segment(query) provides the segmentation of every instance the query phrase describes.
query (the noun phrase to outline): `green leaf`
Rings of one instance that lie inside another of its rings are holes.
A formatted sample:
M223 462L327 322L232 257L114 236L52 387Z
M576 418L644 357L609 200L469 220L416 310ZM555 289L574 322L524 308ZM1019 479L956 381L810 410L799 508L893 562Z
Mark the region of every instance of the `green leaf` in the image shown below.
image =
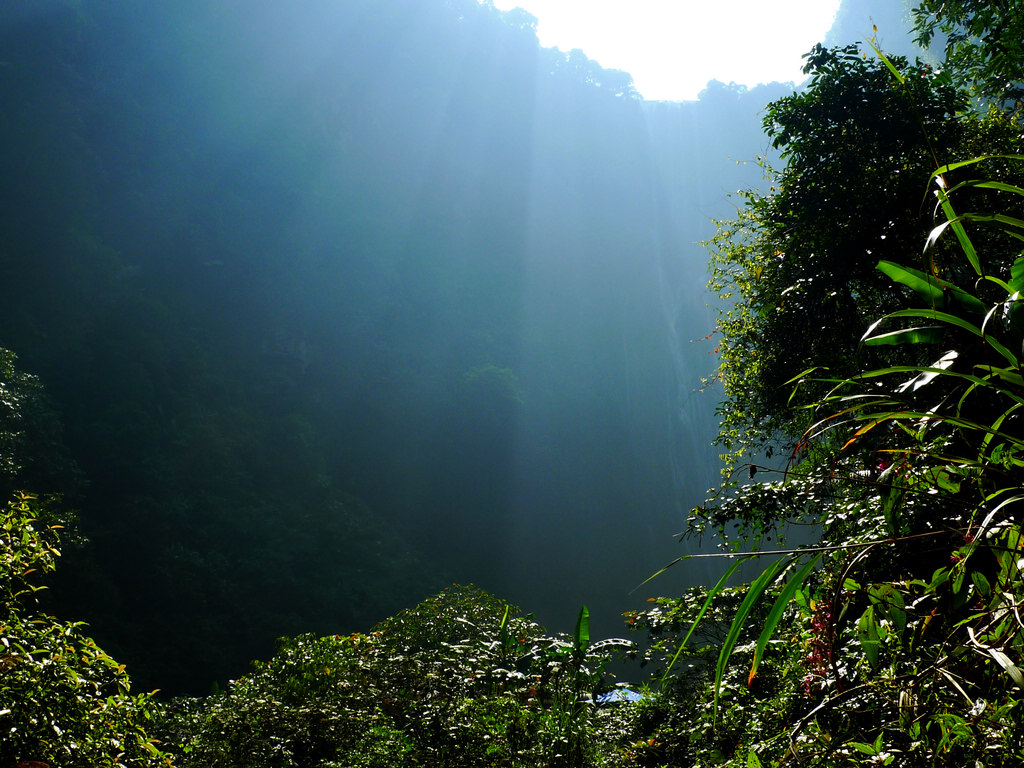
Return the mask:
M971 594L971 584L966 581L966 571L962 568L957 568L952 580L953 600L953 605L954 609L958 610L964 606L969 601Z
M986 307L979 299L953 284L915 269L883 260L878 262L876 268L888 276L895 282L905 285L913 290L931 306L945 306L949 300L970 311L980 314L986 313Z
M895 66L891 60L878 48L873 44L875 43L869 41L869 45L894 77L901 85L905 85L905 78Z
M885 316L882 320L900 317L922 318L946 323L963 329L974 335L982 338L985 334L981 328L954 314L948 312L932 309L923 309L911 308L893 312Z
M936 179L951 171L965 167L981 163L992 159L1003 160L1024 161L1024 155L1012 154L991 154L974 157L966 160L948 164L942 166L932 173L931 178Z
M877 584L869 587L868 592L869 598L900 635L907 627L907 617L903 595L894 587L890 584Z
M746 557L736 560L708 593L704 602L693 623L667 667L663 679L667 679L669 674L680 656L704 615L711 605L718 594L732 576L739 566L751 559L751 557Z
M925 247L926 251L935 244L938 238L947 227L952 228L965 256L977 275L982 276L983 272L977 252L969 238L954 210L944 187L944 182L939 184L936 192L947 221L933 229L929 235Z
M940 586L948 582L951 575L949 569L945 567L939 567L933 574L931 581L927 587L927 592L935 592L938 588Z
M1024 291L1024 255L1015 260L1011 267L1011 279L1009 283L1010 289L1015 292Z
M852 748L865 754L873 756L878 754L878 751L873 744L869 744L861 742L848 742L847 744Z
M810 573L820 560L822 556L820 554L814 557L799 570L786 584L773 605L766 619L762 632L757 641L753 659L747 682L749 688L754 678L765 648L791 599Z
M995 181L968 180L957 184L948 191L950 194L963 187L990 189L1001 191L1024 196L1024 188L1019 186L1003 182Z
M871 333L878 324L888 319L899 317L906 317L921 318L948 323L984 339L989 346L996 351L1014 367L1018 367L1018 358L991 334L983 331L984 323L979 327L956 315L946 312L930 309L907 309L893 312L884 317L871 326L865 336ZM986 317L986 321L991 314L1001 305L997 305L991 309ZM903 342L874 342L875 344L898 343ZM863 343L867 344L872 343L862 338Z
M979 365L975 366L976 370L980 370L986 373L999 378L1006 382L1014 385L1018 387L1024 388L1024 378L1017 372L1010 369Z
M1024 220L1002 214L985 214L969 212L961 215L960 220L983 222L996 223L1019 229L1024 229Z
M943 339L945 329L941 326L921 326L889 332L875 336L863 338L861 342L868 346L881 346L911 344L939 344Z
M763 765L754 751L750 749L747 756L747 768L763 768Z
M869 605L862 615L857 624L857 634L863 651L872 667L877 666L880 646L880 637L877 622L875 618L873 605Z
M577 653L583 653L589 644L590 637L589 614L589 610L586 605L582 605L576 624L574 636L574 647Z
M991 593L991 586L987 578L984 574L978 571L971 571L971 579L976 589L982 597L988 597Z
M749 614L768 586L782 569L790 562L793 558L784 558L771 563L750 586L745 597L740 606L724 641L717 661L714 685L714 709L716 719L721 691L721 683L728 660L737 642Z

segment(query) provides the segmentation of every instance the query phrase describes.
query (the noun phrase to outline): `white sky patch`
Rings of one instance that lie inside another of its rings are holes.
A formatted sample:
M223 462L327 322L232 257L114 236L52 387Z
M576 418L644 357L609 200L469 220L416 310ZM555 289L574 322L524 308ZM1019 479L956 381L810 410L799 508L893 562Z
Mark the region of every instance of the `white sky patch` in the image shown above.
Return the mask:
M823 38L832 24L840 0L492 0L503 11L519 6L538 18L538 36L542 45L568 51L577 47L605 68L629 71L639 92L648 100L693 100L711 79L751 86L772 81L801 82L802 55Z

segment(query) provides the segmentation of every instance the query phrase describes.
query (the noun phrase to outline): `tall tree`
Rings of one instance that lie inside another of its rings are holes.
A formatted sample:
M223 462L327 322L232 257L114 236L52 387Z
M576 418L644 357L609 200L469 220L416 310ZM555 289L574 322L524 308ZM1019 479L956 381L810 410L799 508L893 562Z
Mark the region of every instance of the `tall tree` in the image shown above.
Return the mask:
M942 42L945 55L945 66L951 68L956 76L973 83L983 97L1001 102L1019 100L1024 93L1024 6L1015 0L992 2L988 0L922 0L914 11L914 22L918 42L926 47L934 41Z
M892 60L906 74L904 83L896 80L885 64L852 45L831 50L819 46L810 52L805 70L812 78L806 89L769 105L763 127L785 162L780 171L766 166L768 192L744 192L744 206L736 220L721 223L711 246L713 276L711 285L723 301L719 317L719 376L725 387L721 441L734 458L747 451L769 448L779 438L797 439L807 424L788 407L792 378L811 366L829 369L833 375L846 376L864 361L883 362L888 353L862 350L858 341L872 319L894 308L901 298L875 266L878 261L920 251L931 224L926 183L939 158L979 153L979 137L984 137L987 152L1009 151L1015 147L1014 127L999 112L985 117L965 112L967 94L930 66Z

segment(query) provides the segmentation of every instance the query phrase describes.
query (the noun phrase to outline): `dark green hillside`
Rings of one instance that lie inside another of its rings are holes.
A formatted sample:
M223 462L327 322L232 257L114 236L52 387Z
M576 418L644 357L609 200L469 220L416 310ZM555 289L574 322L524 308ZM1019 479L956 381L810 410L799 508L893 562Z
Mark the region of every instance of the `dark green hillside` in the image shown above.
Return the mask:
M530 17L474 2L157 3L57 2L0 9L0 231L0 584L0 768L522 766L557 768L836 766L1019 766L1024 760L1024 544L1020 530L1024 496L1024 161L1020 102L1022 10L965 0L910 8L919 42L935 41L930 65L883 52L880 41L811 49L800 91L710 84L696 104L643 104L624 73L605 71L581 54L540 49ZM727 452L724 485L712 493L712 409L697 387L709 375L721 388L719 443ZM691 505L679 557L631 597L622 593L670 559L658 539ZM760 143L776 153L739 168L729 154L757 132L757 102L766 96ZM690 238L707 236L716 304L708 308ZM710 227L703 217L754 170L762 173ZM605 622L621 609L635 645ZM562 623L549 631L515 602ZM843 29L870 3L845 6Z
M715 476L713 397L696 392L711 366L710 348L690 343L709 326L699 239L709 234L705 207L756 174L732 163L757 144L756 124L746 120L769 96L715 85L706 102L654 107L638 100L625 73L605 71L582 55L539 48L531 18L471 2L321 2L314 9L275 2L96 3L5 7L0 14L0 97L5 105L0 174L0 342L45 383L79 474L72 491L90 547L66 555L64 600L152 686L201 690L267 652L279 634L361 629L454 581L475 581L534 607L549 621L564 621L584 599L612 614L632 604L626 592L674 553L672 533ZM716 158L722 168L677 174L697 158ZM702 125L717 125L709 147Z

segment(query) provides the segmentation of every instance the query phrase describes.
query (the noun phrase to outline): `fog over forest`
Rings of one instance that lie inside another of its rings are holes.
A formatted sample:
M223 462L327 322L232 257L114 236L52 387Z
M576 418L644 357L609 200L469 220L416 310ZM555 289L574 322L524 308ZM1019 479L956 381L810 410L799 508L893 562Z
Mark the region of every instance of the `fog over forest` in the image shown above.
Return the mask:
M631 589L688 548L674 536L720 478L715 435L714 339L703 242L738 203L728 195L761 182L756 157L768 153L759 110L793 86L709 84L697 102L644 102L625 73L605 70L582 54L540 48L531 16L468 0L256 0L94 1L5 3L0 12L0 344L46 387L51 407L33 415L32 453L12 487L63 493L89 543L65 553L53 610L85 619L100 645L129 665L141 688L199 692L240 673L281 635L361 631L453 582L477 584L564 629L587 602L597 637L620 632L621 612L643 602L649 592ZM862 41L874 22L888 48L907 53L900 1L844 0L828 43ZM656 591L675 593L717 571L684 565L662 576Z

